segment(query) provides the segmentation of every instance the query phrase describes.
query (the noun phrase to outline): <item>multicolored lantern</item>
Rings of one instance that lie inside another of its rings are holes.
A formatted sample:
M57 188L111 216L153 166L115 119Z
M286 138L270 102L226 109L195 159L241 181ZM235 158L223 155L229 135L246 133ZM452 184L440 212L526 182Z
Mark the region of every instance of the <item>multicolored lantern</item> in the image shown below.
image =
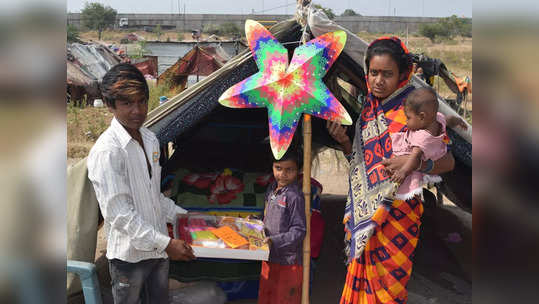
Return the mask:
M346 41L346 34L343 30L322 35L296 48L292 59L289 64L287 50L265 27L253 20L247 20L245 26L247 39L254 59L259 69L257 73L231 87L220 96L219 101L224 106L235 108L251 108L266 107L268 111L270 143L275 158L280 159L289 147L302 113L310 114L328 120L338 122L344 125L351 125L353 121L345 109L331 93L322 81L322 79L343 49Z

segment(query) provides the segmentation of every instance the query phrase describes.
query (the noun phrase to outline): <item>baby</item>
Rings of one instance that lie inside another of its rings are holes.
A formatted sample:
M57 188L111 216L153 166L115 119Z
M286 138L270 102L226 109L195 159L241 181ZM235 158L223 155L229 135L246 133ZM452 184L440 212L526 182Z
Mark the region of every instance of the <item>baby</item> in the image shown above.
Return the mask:
M422 188L425 184L441 182L441 177L436 175L430 175L419 172L423 161L429 160L436 161L447 153L446 124L451 127L460 126L466 129L467 125L458 116L451 116L446 120L444 115L438 112L438 102L436 94L432 88L419 88L411 92L407 98L404 105L404 110L407 120L407 131L395 133L391 134L394 155L412 155L402 168L393 172L391 179L400 184L396 196L397 199L407 200L422 194Z

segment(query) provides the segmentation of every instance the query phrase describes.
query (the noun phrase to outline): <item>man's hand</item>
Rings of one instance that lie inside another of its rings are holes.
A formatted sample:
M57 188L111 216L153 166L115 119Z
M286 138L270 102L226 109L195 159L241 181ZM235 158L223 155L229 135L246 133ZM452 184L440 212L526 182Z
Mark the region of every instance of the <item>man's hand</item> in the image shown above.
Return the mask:
M271 242L272 243L270 238L268 237L267 236L264 240L265 243L269 245L267 246L271 246Z
M182 240L175 239L171 239L166 249L165 250L171 260L186 261L190 261L195 259L191 246Z

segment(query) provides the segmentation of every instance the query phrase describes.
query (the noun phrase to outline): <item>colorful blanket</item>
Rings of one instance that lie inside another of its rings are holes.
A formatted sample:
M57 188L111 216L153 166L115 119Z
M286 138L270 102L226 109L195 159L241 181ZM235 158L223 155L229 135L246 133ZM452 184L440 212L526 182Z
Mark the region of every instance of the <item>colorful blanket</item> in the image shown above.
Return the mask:
M195 211L208 213L214 215L241 217L245 217L251 214L256 215L261 215L264 208L264 198L267 187L273 182L273 173L257 173L247 172L231 169L225 169L220 171L197 173L182 168L176 171L172 188L172 197L177 204L190 211ZM320 195L322 191L322 186L315 180L311 178L311 207L316 210L320 210ZM300 175L297 179L301 182L303 177Z
M249 173L231 169L226 169L219 171L201 173L195 172L191 172L185 169L178 169L176 173L172 194L177 204L190 211L194 211L205 212L216 215L224 215L240 217L244 217L251 214L261 214L264 207L264 195L271 175L263 173Z

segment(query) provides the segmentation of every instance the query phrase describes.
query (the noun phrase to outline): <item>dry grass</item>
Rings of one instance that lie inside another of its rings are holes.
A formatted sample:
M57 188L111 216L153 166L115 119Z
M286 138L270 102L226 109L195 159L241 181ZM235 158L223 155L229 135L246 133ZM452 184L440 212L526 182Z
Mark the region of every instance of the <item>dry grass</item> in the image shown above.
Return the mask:
M102 33L101 41L107 43L114 43L118 44L122 38L124 38L130 33L134 33L148 41L156 41L159 39L155 33L142 31L107 30ZM167 37L171 41L179 41L178 38L182 40L188 37L190 39L192 34L188 33L169 31L164 31L159 40L162 41L167 41ZM80 36L81 40L86 41L91 41L89 40L98 41L98 35L96 31L87 31L85 32L81 32Z
M117 30L107 30L102 32L101 42L108 44L119 44L123 37L124 38L130 33L134 33L143 38L147 41L157 41L158 39L157 35L153 32L148 32L140 30L139 31ZM162 31L162 35L158 40L163 42L167 41L192 41L191 32L186 32L178 31L169 30L165 31ZM98 41L98 35L97 31L84 31L79 34L81 40L86 41ZM209 35L202 32L200 40L208 39ZM223 39L231 39L231 37L225 36L219 36Z
M81 158L86 157L89 151L97 139L101 134L108 127L113 116L106 108L97 108L91 107L81 108L68 105L67 108L67 158Z
M106 107L102 108L95 108L90 106L83 108L73 106L70 103L67 107L67 154L68 158L82 158L86 157L89 151L97 139L102 133L109 126L113 116ZM170 91L163 86L157 86L149 82L150 95L149 99L148 112L159 106L159 96L165 96L171 98L178 93L174 91Z

